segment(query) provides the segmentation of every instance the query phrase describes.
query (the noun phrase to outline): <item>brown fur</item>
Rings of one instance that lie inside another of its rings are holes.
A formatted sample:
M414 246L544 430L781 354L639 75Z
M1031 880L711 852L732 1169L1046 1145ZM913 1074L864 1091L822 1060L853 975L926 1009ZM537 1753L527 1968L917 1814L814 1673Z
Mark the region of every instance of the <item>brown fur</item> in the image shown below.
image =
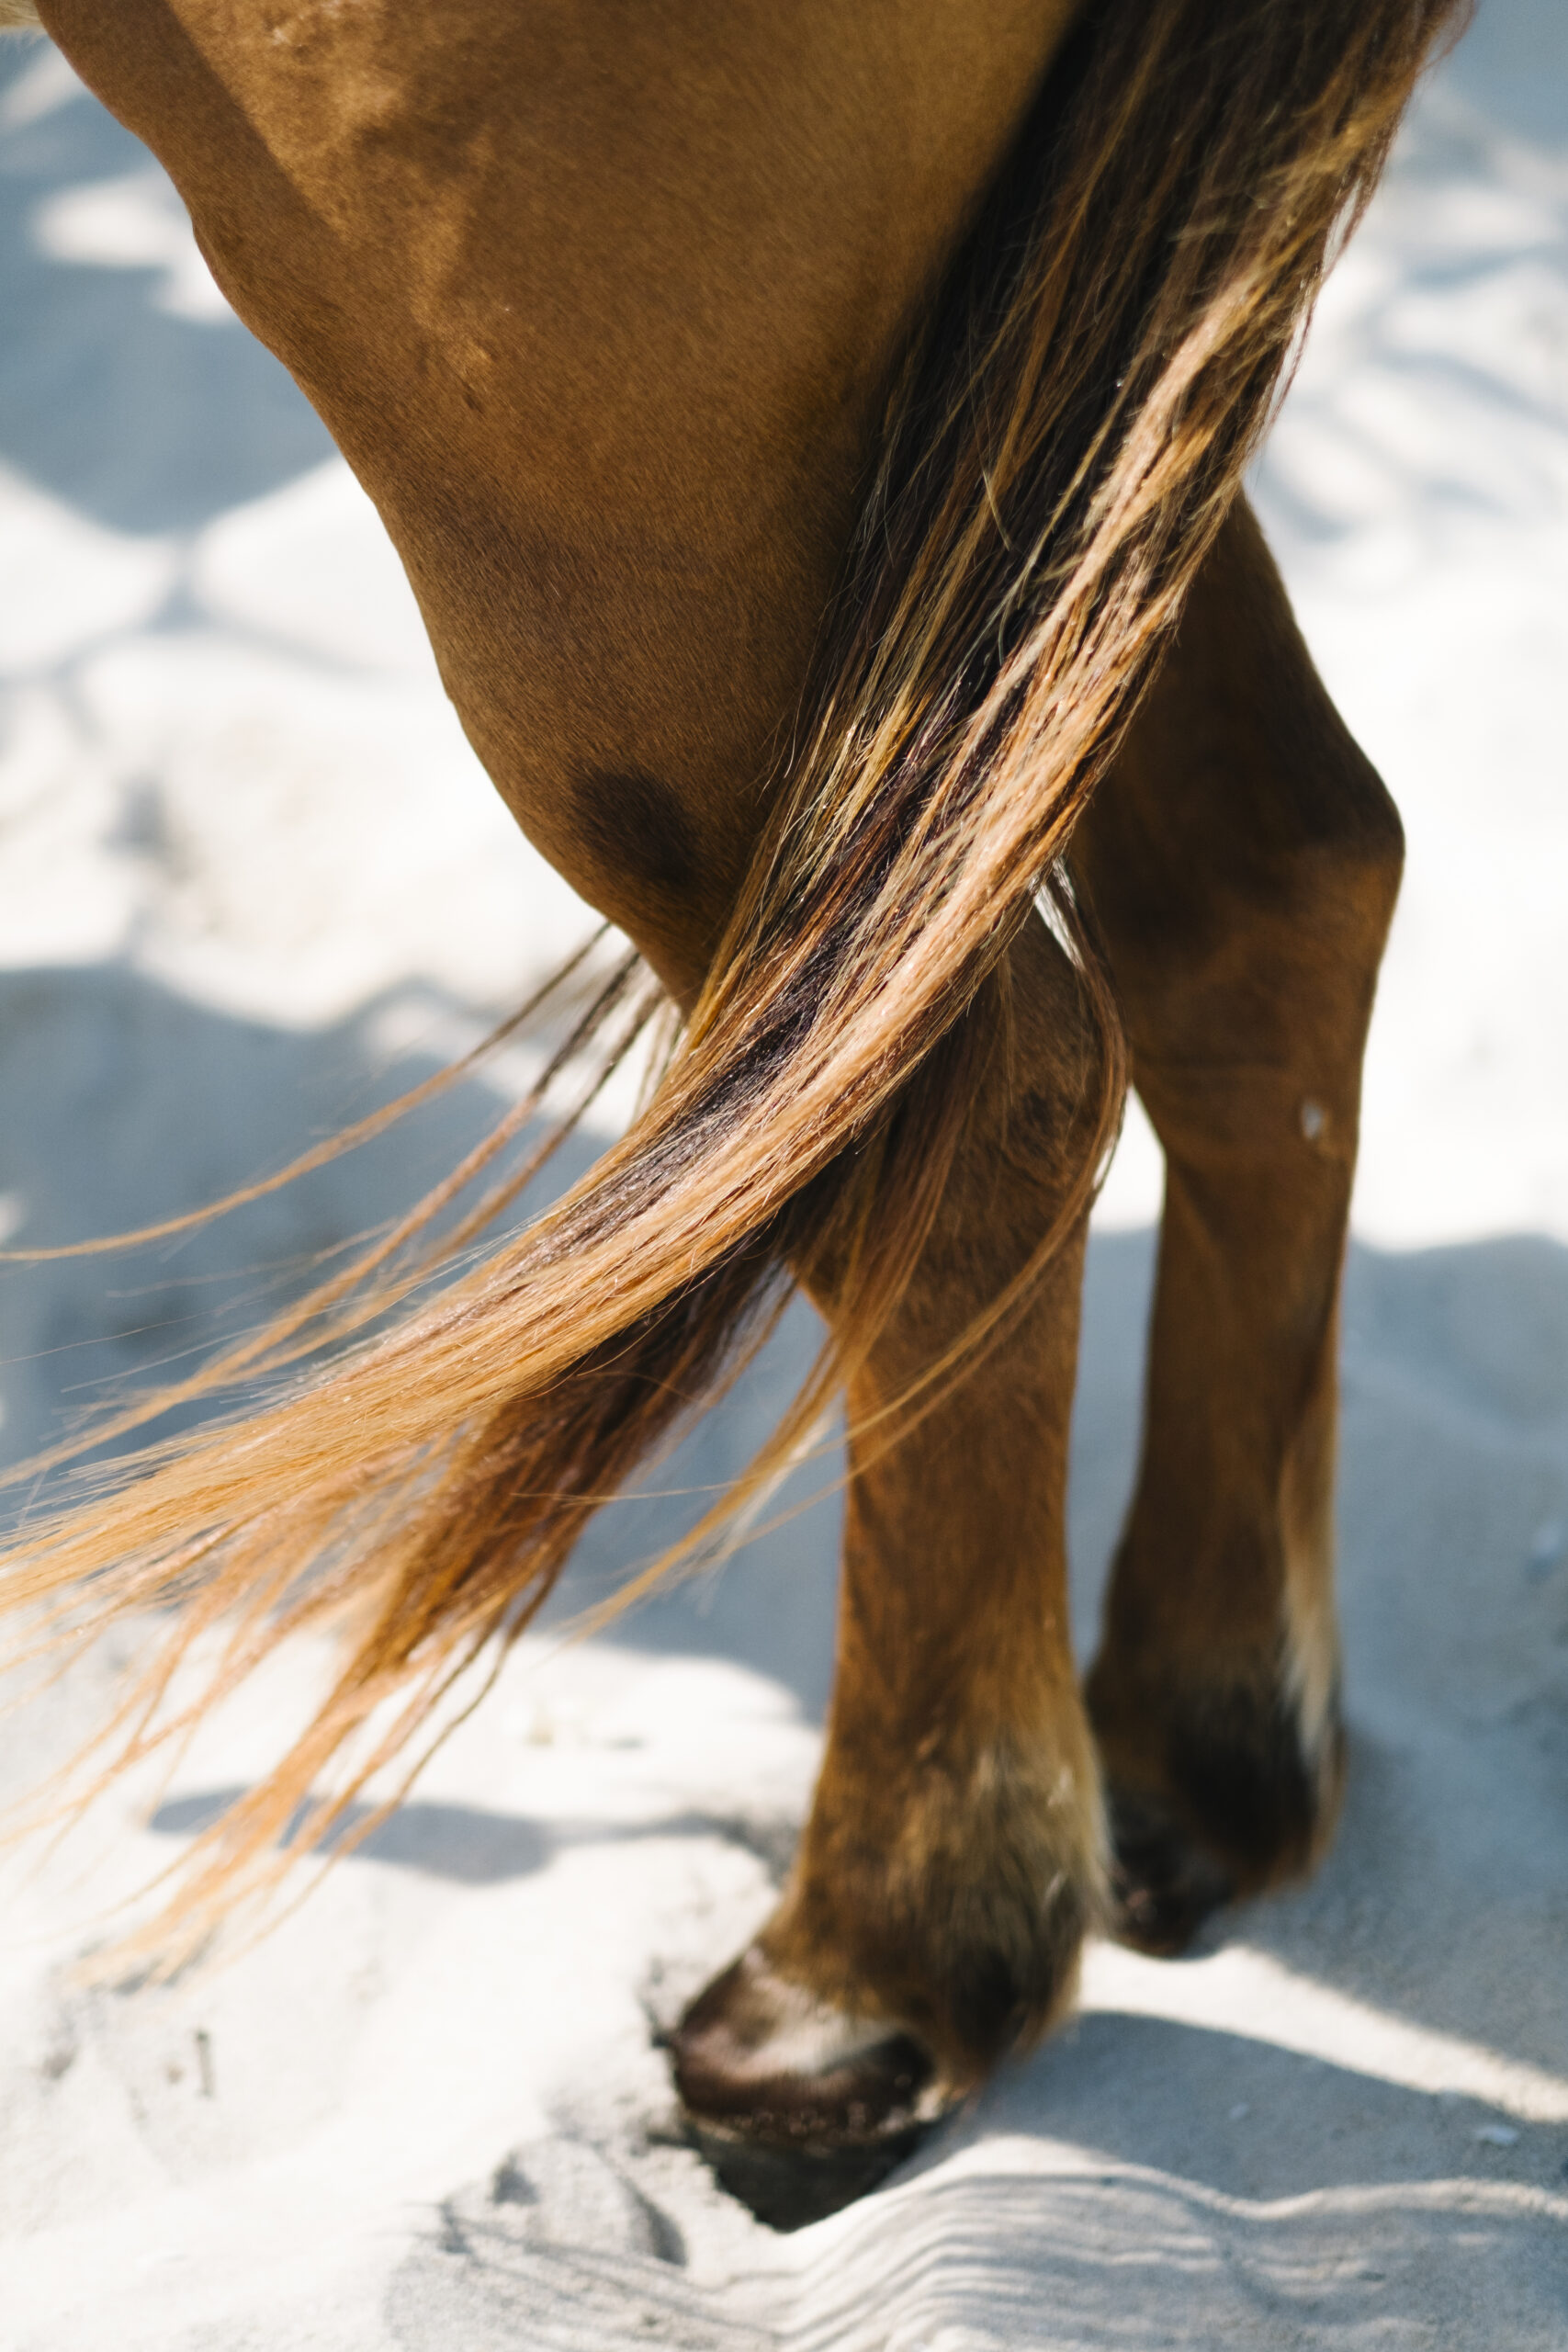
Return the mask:
M538 1606L586 1513L732 1364L793 1275L825 1307L832 1345L805 1396L728 1508L739 1509L844 1381L854 1447L840 1668L825 1772L797 1871L750 1980L921 2039L951 2089L1054 2013L1102 1882L1098 1781L1066 1645L1060 1505L1083 1211L1120 1105L1120 1038L1104 973L1066 895L1063 951L1030 911L1103 778L1077 869L1109 944L1139 1080L1172 1158L1146 1460L1093 1693L1113 1792L1229 1883L1254 1883L1312 1845L1333 1771L1325 1565L1332 1317L1361 1031L1394 867L1387 817L1315 690L1235 497L1337 231L1366 198L1445 0L1106 0L1067 38L1066 6L818 0L790 10L454 0L440 13L259 0L46 0L46 21L86 78L169 164L224 290L298 375L378 503L407 564L463 723L523 824L637 943L689 1019L647 1114L584 1183L403 1325L29 1540L11 1569L17 1598L107 1611L188 1595L175 1649L220 1619L236 1627L220 1690L291 1627L353 1608L355 1632L321 1715L197 1851L186 1896L198 1921L272 1859L299 1795L341 1768L319 1826L422 1728L450 1682ZM1238 1827L1205 1800L1235 1753L1265 1757L1280 1709L1309 1792ZM412 1283L380 1258L363 1310L333 1284L312 1329L338 1339ZM693 2024L681 2056L689 2091L730 2033L722 2001ZM310 1330L293 1316L276 1341L210 1377L297 1361ZM1203 579L1155 697L1127 733L1200 572ZM1304 1089L1327 1124L1303 1136Z
M1168 1173L1140 1480L1114 1575L1090 1702L1124 1845L1142 1846L1140 1939L1178 1944L1221 1892L1255 1891L1314 1860L1333 1822L1340 1768L1331 1527L1337 1296L1356 1150L1360 1064L1376 972L1398 885L1403 839L1393 806L1317 682L1258 529L1244 511L1227 530L1189 605L1173 653L1117 769L1075 841L1074 862L1102 929L1128 1026L1134 1077L1166 1149Z

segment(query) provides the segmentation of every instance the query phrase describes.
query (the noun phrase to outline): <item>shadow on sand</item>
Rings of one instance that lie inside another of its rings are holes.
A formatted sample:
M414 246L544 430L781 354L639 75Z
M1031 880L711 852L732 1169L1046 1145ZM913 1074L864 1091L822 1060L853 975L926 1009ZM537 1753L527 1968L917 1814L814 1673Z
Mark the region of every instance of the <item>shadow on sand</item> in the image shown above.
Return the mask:
M1354 1770L1337 1847L1312 1886L1232 1916L1223 1929L1370 2001L1549 2067L1562 2063L1558 1890L1548 1862L1568 1828L1568 1250L1521 1238L1397 1256L1356 1250L1348 1283L1340 1567ZM97 967L0 979L0 1182L26 1242L77 1238L92 1227L109 1160L118 1214L138 1222L210 1198L424 1073L427 1065L378 1066L363 1021L318 1034L281 1030L199 1009L144 978ZM6 1270L0 1288L8 1338L6 1445L13 1458L39 1443L73 1401L188 1346L215 1314L228 1326L297 1279L301 1264L396 1210L459 1156L496 1114L496 1097L470 1083L368 1149L189 1239L135 1258ZM807 1717L819 1717L830 1676L838 1506L830 1493L765 1535L724 1568L660 1595L624 1620L616 1637L641 1650L728 1657L784 1684ZM1071 1511L1076 1620L1086 1648L1133 1470L1152 1236L1098 1235L1090 1250ZM734 1393L646 1483L654 1492L602 1512L556 1602L557 1619L602 1598L658 1550L750 1455L805 1368L814 1336L803 1308ZM382 1858L462 1878L531 1865L536 1826L417 1806L378 1844ZM572 1143L560 1179L586 1165L590 1147ZM807 1473L807 1493L833 1474L829 1463Z

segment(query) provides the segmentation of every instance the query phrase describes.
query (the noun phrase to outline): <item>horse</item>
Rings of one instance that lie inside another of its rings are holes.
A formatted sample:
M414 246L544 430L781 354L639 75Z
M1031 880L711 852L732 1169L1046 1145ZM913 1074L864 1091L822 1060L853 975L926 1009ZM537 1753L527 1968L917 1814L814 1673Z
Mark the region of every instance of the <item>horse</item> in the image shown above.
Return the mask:
M14 1542L4 1597L58 1632L164 1605L169 1636L107 1737L110 1770L174 1733L301 1626L341 1628L333 1687L276 1768L193 1845L174 1930L197 1936L273 1871L304 1798L308 1843L331 1838L370 1776L428 1747L448 1699L531 1622L588 1517L759 1345L794 1287L817 1303L829 1338L782 1427L693 1540L711 1541L763 1498L842 1395L849 1450L836 1676L818 1785L778 1908L670 2035L674 2082L699 2147L760 2213L795 2219L860 2193L1000 2061L1061 2016L1090 1928L1175 1953L1216 1907L1308 1870L1331 1834L1343 1773L1332 1574L1336 1324L1371 1000L1402 866L1398 815L1318 681L1241 486L1326 267L1365 201L1452 0L806 0L785 10L748 0L0 0L6 23L41 23L91 88L164 163L232 308L293 372L385 518L469 741L525 833L634 947L579 1008L570 1050L620 1062L662 1004L673 1023L631 1130L543 1216L479 1247L523 1181L505 1159L534 1098L399 1227L197 1373L139 1397L45 1461L248 1382L244 1408L157 1446ZM1086 1216L1132 1083L1167 1158L1142 1454L1093 1667L1080 1692L1067 1644L1063 1505ZM202 1692L171 1700L174 1675L218 1642Z

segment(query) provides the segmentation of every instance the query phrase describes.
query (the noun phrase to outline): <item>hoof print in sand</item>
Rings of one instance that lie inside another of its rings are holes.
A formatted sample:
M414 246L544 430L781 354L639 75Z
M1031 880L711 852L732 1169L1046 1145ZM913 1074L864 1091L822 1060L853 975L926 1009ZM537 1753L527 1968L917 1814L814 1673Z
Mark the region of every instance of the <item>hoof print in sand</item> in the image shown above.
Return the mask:
M391 2339L406 2352L514 2352L522 2343L539 2352L593 2346L593 2352L618 2352L621 2346L669 2343L685 2352L762 2352L762 2338L714 2313L705 2296L683 2275L684 2246L679 2230L604 2155L583 2142L563 2137L527 2143L512 2152L489 2178L444 2199L428 2237L401 2264L390 2285L386 2314Z

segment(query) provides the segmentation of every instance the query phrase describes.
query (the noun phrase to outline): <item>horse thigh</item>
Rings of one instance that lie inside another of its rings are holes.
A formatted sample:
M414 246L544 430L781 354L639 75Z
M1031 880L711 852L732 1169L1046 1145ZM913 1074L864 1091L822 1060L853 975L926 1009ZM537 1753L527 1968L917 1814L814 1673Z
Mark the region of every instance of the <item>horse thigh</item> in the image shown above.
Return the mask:
M1166 1151L1167 1171L1140 1476L1108 1598L1103 1646L1090 1682L1131 1932L1157 1949L1179 1945L1213 1902L1285 1875L1311 1860L1332 1823L1340 1764L1331 1529L1337 1305L1357 1141L1360 1067L1375 977L1397 888L1403 838L1392 803L1317 680L1254 518L1243 507L1228 524L1190 603L1173 653L1075 845L1075 862L1104 933L1127 1022L1134 1080Z
M88 84L166 164L225 295L296 377L378 506L410 575L450 695L491 777L538 849L639 944L677 998L694 1000L742 881L874 459L892 369L1018 129L1072 12L1072 0L883 0L621 6L619 0L275 9L245 0L45 0L47 26Z

